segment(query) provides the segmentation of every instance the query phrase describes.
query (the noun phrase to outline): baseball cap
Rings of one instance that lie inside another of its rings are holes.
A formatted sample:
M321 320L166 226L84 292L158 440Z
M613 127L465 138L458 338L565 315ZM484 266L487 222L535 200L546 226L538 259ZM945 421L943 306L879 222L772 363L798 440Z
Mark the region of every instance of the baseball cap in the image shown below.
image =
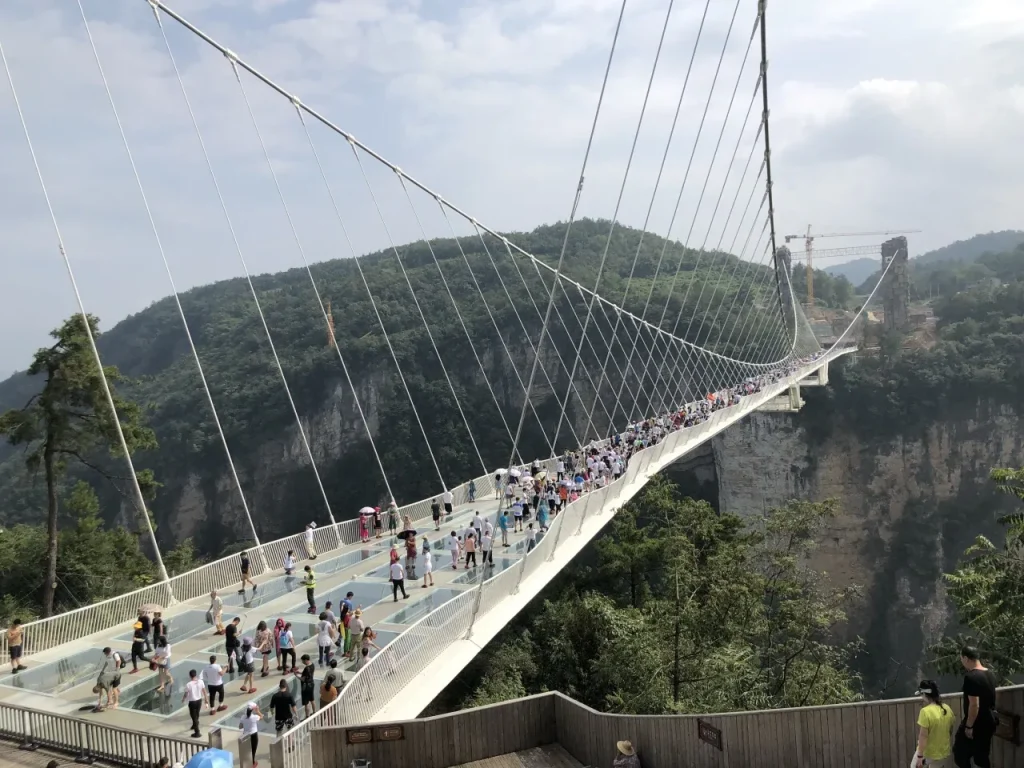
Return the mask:
M926 695L934 697L939 696L939 689L937 683L932 680L921 680L917 690L915 691L915 695Z

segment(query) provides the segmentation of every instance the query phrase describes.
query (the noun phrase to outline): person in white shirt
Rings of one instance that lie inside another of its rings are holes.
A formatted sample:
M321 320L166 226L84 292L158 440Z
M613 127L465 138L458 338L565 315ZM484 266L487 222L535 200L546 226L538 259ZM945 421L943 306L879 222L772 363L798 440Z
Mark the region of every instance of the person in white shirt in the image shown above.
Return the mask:
M477 512L474 516L472 526L475 530L476 536L478 540L480 539L483 531L483 520L481 515Z
M447 515L451 515L453 511L453 494L449 490L445 490L443 494L443 500L444 510Z
M335 637L335 627L328 615L326 611L319 613L319 621L317 627L317 640L319 656L318 659L318 664L320 668L324 668L325 662L330 662L331 650Z
M404 599L408 597L404 585L405 571L400 562L396 561L390 565L390 579L392 583L394 602L398 602L398 592L401 591Z
M258 768L258 763L256 759L256 755L258 746L258 726L263 716L255 702L249 702L247 705L239 724L242 732L240 739L240 748L247 739L250 743L252 759L252 768Z
M223 600L219 596L216 590L210 592L211 604L208 610L210 623L215 626L215 635L223 635L225 629L222 621L223 615Z
M214 715L216 711L224 711L228 707L224 703L224 692L223 669L217 662L217 655L211 655L209 665L205 667L201 675L202 679L205 683L209 698L210 715ZM220 706L215 707L219 695Z
M526 550L528 554L536 545L536 531L533 526L533 523L529 523L526 532L527 548Z
M283 560L283 568L286 576L291 576L294 571L296 561L294 551L289 549Z
M317 555L314 539L314 532L316 528L316 522L311 522L306 526L304 534L304 542L307 553L307 557L310 559L316 559Z
M432 559L432 553L428 539L424 536L421 553L423 558L423 583L422 588L426 588L434 585L432 573L433 568Z
M452 570L457 570L457 566L460 552L460 546L456 531L452 530L450 537L446 541L446 547L449 551L451 555L452 565Z
M198 678L196 670L189 671L189 681L186 683L181 702L187 702L193 728L192 739L201 737L199 719L202 707L207 703L207 691L204 682Z
M482 554L482 564L485 565L489 564L493 566L492 541L492 537L489 532L485 532L481 538L480 543L480 547Z

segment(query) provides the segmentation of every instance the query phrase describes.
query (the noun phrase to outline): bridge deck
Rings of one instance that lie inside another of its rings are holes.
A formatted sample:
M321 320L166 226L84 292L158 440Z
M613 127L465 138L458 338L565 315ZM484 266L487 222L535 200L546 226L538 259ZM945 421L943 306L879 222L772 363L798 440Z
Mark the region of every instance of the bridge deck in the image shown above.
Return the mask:
M0 679L0 701L63 714L72 714L126 728L159 734L188 736L191 721L181 699L189 669L202 670L214 653L223 666L227 661L223 641L204 621L209 599L198 599L174 605L163 614L168 623L174 685L163 697L155 692L157 674L141 663L139 674L129 674L131 665L122 672L121 708L93 714L95 673L90 671L107 645L129 657L131 628L130 623L33 656L26 661L27 669L15 677L5 673ZM368 546L360 543L323 553L312 562L317 577L316 608L321 611L327 598L333 600L335 611L346 591L351 588L363 610L364 623L379 632L378 646L395 639L409 623L476 583L467 581L484 568L452 570L449 552L434 546L453 529L464 529L477 511L492 518L499 504L492 494L488 499L456 506L452 515L444 520L440 532L419 529L419 538L426 534L432 543L435 587L422 589L422 579L405 584L409 599L393 601L387 570L391 538L371 539ZM316 661L315 617L305 613L305 594L298 579L285 579L281 569L257 580L256 606L230 590L222 591L225 623L240 616L243 634L251 636L260 619L272 626L277 617L293 622L299 658L306 652ZM256 660L255 694L240 693L240 675L225 675L225 701L229 709L212 716L204 709L201 724L204 730L215 723L224 727L224 748L235 748L235 738L228 733L237 727L240 709L251 700L263 704L276 689L282 676L271 661L269 677L261 678ZM508 549L496 544L492 574L519 561L525 549L525 535L510 533ZM288 675L297 698L299 702L297 676ZM351 662L344 662L344 678L352 677ZM273 733L273 721L264 724L266 737ZM188 635L176 640L176 628ZM61 677L65 682L53 689Z
M27 670L14 677L0 677L0 701L60 714L71 714L145 733L186 736L191 728L181 697L189 669L202 670L213 653L225 662L223 642L204 621L209 598L199 598L170 607L164 614L169 624L175 685L164 695L156 694L156 673L122 674L121 708L93 714L95 665L105 644L127 654L130 647L130 622L29 657ZM376 722L415 716L513 616L517 613L594 537L613 515L604 514L635 494L654 473L761 405L777 390L797 381L846 351L835 350L760 394L751 395L704 426L676 434L671 451L654 450L632 468L611 495L598 493L585 496L587 508L594 496L604 498L589 516L574 517L570 527L541 561L531 562L529 578L522 578L510 595L506 590L507 578L493 580L485 590L471 634L454 640L432 662L402 670L402 685L374 704ZM379 631L381 648L401 635L407 627L472 588L483 568L451 570L449 554L438 545L451 530L466 527L476 511L492 517L499 506L492 493L489 499L459 505L438 531L419 531L433 543L435 587L423 590L419 581L407 584L408 598L394 603L386 576L391 538L375 539L324 552L315 562L318 611L329 598L337 606L347 590L354 591L366 624ZM245 602L231 590L223 590L225 623L239 615L243 634L253 635L257 623L282 617L294 624L298 656L307 653L316 659L315 618L306 613L305 595L300 581L277 570L258 578L259 591ZM254 699L264 708L282 676L272 666L269 677L259 677L257 660L256 694L241 693L239 675L225 676L227 711L211 716L204 710L201 724L204 730L215 724L223 728L224 748L237 750L236 730L241 708ZM495 566L486 576L497 576L524 559L524 534L510 534L510 548L495 547ZM268 753L274 730L272 719L261 724L260 762ZM298 681L289 674L293 692L298 693ZM349 680L355 673L346 668L343 675ZM403 660L394 659L394 671ZM422 635L407 636L413 642Z

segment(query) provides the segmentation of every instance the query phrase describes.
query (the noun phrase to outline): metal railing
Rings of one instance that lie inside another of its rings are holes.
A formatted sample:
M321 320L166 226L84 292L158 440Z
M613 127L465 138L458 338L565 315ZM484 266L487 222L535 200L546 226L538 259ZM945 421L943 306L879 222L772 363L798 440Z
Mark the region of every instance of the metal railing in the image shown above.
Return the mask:
M0 737L19 742L25 749L50 748L73 756L77 762L87 763L97 760L135 768L151 768L163 757L186 764L190 758L211 746L220 746L220 729L211 729L208 744L193 740L134 731L94 721L39 711L15 705L0 703Z
M581 533L585 520L626 503L646 482L650 476L678 457L674 454L689 449L752 412L806 377L806 368L814 369L845 352L841 350L831 350L809 364L743 398L738 405L713 412L702 423L668 433L658 444L644 448L633 455L621 477L602 488L592 490L571 503L555 518L541 542L518 563L456 597L415 622L357 673L345 686L336 700L286 732L271 745L272 768L311 768L310 735L313 729L368 721L409 684L409 675L421 671L454 643L470 634L474 623L519 590L520 586L573 537ZM557 461L553 459L544 462L544 468L551 473Z

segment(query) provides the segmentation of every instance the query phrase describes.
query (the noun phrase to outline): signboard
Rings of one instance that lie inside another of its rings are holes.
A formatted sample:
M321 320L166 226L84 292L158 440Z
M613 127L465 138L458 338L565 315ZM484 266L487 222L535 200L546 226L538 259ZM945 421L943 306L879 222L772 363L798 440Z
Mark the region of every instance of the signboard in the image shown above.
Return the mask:
M390 725L376 728L376 741L395 741L404 739L404 728L400 725Z
M995 735L1017 746L1021 746L1020 733L1020 715L1008 712L997 710L999 721Z
M711 745L720 751L723 749L722 738L722 734L721 730L702 720L698 719L698 735L700 740Z
M372 729L368 728L359 728L355 729L346 729L346 735L347 743L351 745L369 743L373 741L373 736Z

